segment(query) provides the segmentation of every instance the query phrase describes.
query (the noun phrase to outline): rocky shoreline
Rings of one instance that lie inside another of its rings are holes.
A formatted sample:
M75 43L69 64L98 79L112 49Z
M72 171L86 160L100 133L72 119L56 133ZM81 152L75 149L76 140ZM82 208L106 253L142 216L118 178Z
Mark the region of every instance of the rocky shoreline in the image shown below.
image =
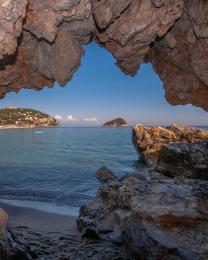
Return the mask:
M24 260L39 259L43 260L48 259L56 260L59 259L63 260L68 259L77 260L94 259L92 260L103 259L125 259L131 260L135 259L130 251L121 245L117 245L109 241L104 241L97 239L91 239L82 236L82 234L77 230L76 223L76 218L71 216L45 212L33 209L13 206L0 202L0 207L5 208L9 216L7 227L0 241L0 259L5 260Z
M141 160L143 160L148 167L155 167L162 156L161 151L166 148L167 149L173 149L174 145L183 147L184 143L187 148L189 143L192 147L196 143L202 140L208 139L208 131L203 129L178 125L174 124L168 127L145 127L139 123L133 127L132 132L132 140L134 145L136 149L140 155ZM181 162L181 166L185 163Z
M120 180L116 179L105 182L94 200L81 208L78 224L79 229L85 234L91 236L96 234L99 238L110 241L123 244L127 247L134 251L139 259L207 259L208 251L208 216L207 212L208 200L208 191L207 193L208 182L200 181L175 180L164 176L156 172L146 172L127 176Z
M148 166L145 171L127 175L123 178L119 179L110 170L101 168L96 174L103 184L99 190L95 199L81 208L79 217L77 221L79 229L85 234L90 236L95 235L101 239L123 244L130 249L136 254L138 259L207 259L208 255L208 180L207 182L208 169L208 131L192 128L174 125L167 129L159 127L153 128L146 128L141 125L136 125L133 130L133 141L135 146L141 155L142 160L146 162Z
M4 211L0 212L0 224L2 236L0 255L5 259L110 259L188 259L207 259L208 253L208 137L208 131L200 129L174 125L167 128L156 127L152 128L146 128L140 124L133 128L133 142L143 160L147 165L146 169L119 178L110 170L106 168L100 168L96 174L102 185L98 191L96 197L81 208L79 216L76 221L79 232L64 232L59 230L44 232L33 230L26 225L15 225L10 223L5 232L3 232L7 219L7 215ZM37 226L42 222L37 221Z

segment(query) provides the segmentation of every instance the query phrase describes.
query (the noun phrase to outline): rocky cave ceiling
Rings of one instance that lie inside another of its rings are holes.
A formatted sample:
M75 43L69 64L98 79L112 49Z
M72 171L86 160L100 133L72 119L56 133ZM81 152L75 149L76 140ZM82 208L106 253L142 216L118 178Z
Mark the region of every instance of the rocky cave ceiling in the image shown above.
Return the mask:
M190 103L208 110L208 0L202 0L0 0L0 97L11 91L17 91L21 88L28 88L41 89L45 86L51 87L56 80L61 86L66 85L80 65L80 61L83 54L83 46L94 39L102 46L112 53L116 60L119 67L126 74L135 75L142 63L147 62L151 63L163 82L167 100L173 105Z

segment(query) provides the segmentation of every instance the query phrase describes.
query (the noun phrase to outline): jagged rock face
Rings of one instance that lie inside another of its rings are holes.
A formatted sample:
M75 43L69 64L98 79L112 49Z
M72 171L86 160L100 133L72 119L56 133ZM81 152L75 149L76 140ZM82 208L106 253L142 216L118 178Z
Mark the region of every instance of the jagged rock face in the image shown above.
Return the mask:
M0 18L1 22L0 39L0 97L10 91L17 91L22 87L40 89L46 86L51 87L56 80L63 87L71 78L80 65L80 60L83 53L82 46L90 42L94 36L96 41L110 51L117 60L117 64L126 74L135 75L141 63L148 61L152 63L155 70L163 81L168 101L173 105L190 103L208 110L208 84L207 71L208 67L207 48L207 21L206 16L208 9L208 2L203 0L120 0L116 1L110 0L35 0L9 0L0 2Z
M140 64L144 62L144 59L150 48L151 43L155 41L156 37L163 37L165 34L174 23L176 19L180 17L183 7L183 0L169 1L163 1L163 4L158 5L158 1L144 0L146 1L139 1L135 0L131 1L124 1L120 0L121 4L116 6L114 1L101 1L93 0L93 12L98 29L96 32L97 40L107 48L113 54L117 61L118 66L127 74L135 75L138 69Z
M158 162L156 168L156 170L170 177L179 177L184 176L190 178L198 178L208 180L208 139L206 140L194 143L190 143L186 144L178 143L167 145L162 146L159 152L158 157Z
M26 10L27 0L0 0L0 59L2 59L4 55L12 55L16 51L17 45L17 39L21 34L22 30L22 26L23 18L24 20L26 14Z
M207 20L208 2L201 0L190 0L185 2L185 4L181 18L177 21L169 32L162 38L154 42L153 46L148 54L148 60L152 63L155 70L159 75L164 84L167 100L173 105L190 103L196 106L202 107L206 110L208 110L208 78L207 74L208 68L208 32L207 28L208 24Z
M185 164L189 165L190 172L189 177L197 176L197 170L200 165L204 165L203 170L205 175L207 175L208 166L207 157L207 145L206 139L208 139L208 131L203 129L196 128L183 126L179 125L172 125L166 128L160 127L145 127L140 124L133 126L132 136L132 140L137 150L140 155L140 159L144 161L147 165L154 168L160 163L166 163L166 171L168 168L172 168L171 172L175 171L175 175L186 175L186 169ZM180 167L177 169L176 160L178 159ZM199 140L205 140L204 142L196 144ZM191 145L182 145L189 143ZM171 155L171 150L172 152L172 158ZM169 145L174 144L176 145ZM170 151L167 153L165 152Z
M92 234L96 233L101 239L110 240L118 243L122 243L131 248L138 255L138 259L206 259L208 254L208 240L207 201L207 182L184 180L177 181L166 177L155 172L147 172L127 176L120 180L114 180L106 182L98 192L96 198L81 208L79 218L77 222L80 229L84 234Z
M2 96L9 91L17 91L22 87L41 89L45 86L51 87L56 80L63 87L70 79L79 66L81 57L83 53L82 45L90 41L92 32L94 27L91 10L91 5L89 0L71 1L56 1L52 0L42 1L29 1L27 8L27 16L25 20L24 26L16 54L10 57L5 57L2 61L2 69L0 72L0 95Z
M112 171L105 168L98 169L97 178L102 182L102 186L98 191L96 197L80 209L80 213L77 223L79 229L87 236L97 236L102 239L112 241L123 244L137 254L137 259L207 259L208 251L208 213L207 209L208 203L208 194L207 190L208 184L208 131L200 129L176 125L165 128L159 127L146 128L142 125L136 125L133 129L133 141L139 153L142 153L142 158L153 168L145 168L141 171L129 174L120 179L116 178Z

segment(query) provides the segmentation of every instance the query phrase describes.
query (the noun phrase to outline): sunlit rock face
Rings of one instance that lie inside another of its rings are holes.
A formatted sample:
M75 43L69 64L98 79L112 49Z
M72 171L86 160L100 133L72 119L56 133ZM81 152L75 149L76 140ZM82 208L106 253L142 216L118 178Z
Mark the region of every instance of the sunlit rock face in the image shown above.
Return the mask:
M178 125L172 125L168 127L145 127L140 124L133 126L132 139L134 145L140 155L140 159L149 167L169 177L182 177L199 179L204 180L208 180L208 131L206 130Z
M198 0L120 0L116 1L110 0L28 0L5 0L0 2L0 18L1 22L0 39L0 97L10 91L18 91L21 87L41 89L45 86L51 87L56 80L63 87L71 78L80 65L80 60L83 53L83 45L89 43L93 38L112 53L117 61L117 65L127 74L135 75L143 62L151 62L154 68L164 83L167 100L173 105L190 103L208 110L208 80L207 76L208 62L207 49L208 29L208 23L206 18L208 9L208 1Z

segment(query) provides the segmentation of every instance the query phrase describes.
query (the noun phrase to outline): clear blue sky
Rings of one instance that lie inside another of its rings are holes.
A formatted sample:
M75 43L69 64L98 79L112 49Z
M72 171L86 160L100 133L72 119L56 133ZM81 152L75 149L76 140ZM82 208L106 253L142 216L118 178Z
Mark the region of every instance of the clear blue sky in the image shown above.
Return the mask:
M63 118L62 125L98 125L108 120L118 117L122 117L127 120L130 125L139 122L148 125L153 125L158 124L165 125L173 123L179 123L191 125L208 125L208 113L199 108L192 107L191 105L174 107L168 104L164 97L164 91L160 79L154 72L150 65L142 65L140 70L136 77L125 76L115 65L115 61L111 54L94 43L92 43L85 47L86 51L85 55L82 59L82 64L70 83L63 89L56 84L53 89L45 89L41 91L27 90L21 90L18 94L14 93L7 94L5 99L0 100L0 108L11 105L19 107L27 107L37 109L48 113L54 116L58 114L58 118Z

